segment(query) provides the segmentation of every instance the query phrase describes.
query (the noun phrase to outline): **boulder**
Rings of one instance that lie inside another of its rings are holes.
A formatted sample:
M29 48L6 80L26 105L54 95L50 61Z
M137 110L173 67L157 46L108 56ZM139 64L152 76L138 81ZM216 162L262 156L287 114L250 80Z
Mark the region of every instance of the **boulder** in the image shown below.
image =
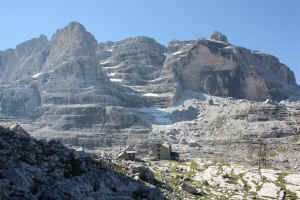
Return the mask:
M21 125L17 124L13 124L9 126L9 130L19 133L25 134L25 135L29 136L29 134L25 131Z
M183 190L191 194L196 195L203 195L204 193L200 191L195 187L185 183L183 183L181 187Z
M132 166L132 173L138 174L139 179L140 179L149 183L154 184L155 182L155 176L153 171L147 167L142 165L135 165L137 166L132 165L131 168Z

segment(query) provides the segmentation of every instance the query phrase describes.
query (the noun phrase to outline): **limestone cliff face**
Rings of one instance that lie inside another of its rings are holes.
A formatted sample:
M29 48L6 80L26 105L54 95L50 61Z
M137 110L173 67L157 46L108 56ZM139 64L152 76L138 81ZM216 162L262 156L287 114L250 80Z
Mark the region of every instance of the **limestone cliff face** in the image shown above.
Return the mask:
M124 86L128 87L137 92L144 98L148 105L162 105L169 101L162 93L162 89L166 87L159 82L158 82L160 74L165 58L166 47L160 44L150 37L138 36L139 37L130 38L116 42L111 42L99 43L97 51L97 59L103 70L111 81Z
M80 24L76 22L71 22L66 28L60 29L52 36L51 43L51 47L49 55L46 62L42 68L42 72L58 72L56 75L66 77L74 77L84 80L94 81L97 80L104 80L105 78L101 70L97 67L96 58L96 54L97 42L93 36Z
M142 36L130 38L115 42L98 43L92 34L87 31L82 25L76 22L72 22L65 27L58 30L52 37L50 41L43 35L18 45L15 49L0 51L0 102L1 114L12 115L16 117L30 117L40 124L41 130L45 127L59 130L90 129L106 133L111 130L116 133L115 137L118 143L130 132L146 136L151 130L151 118L146 118L137 110L143 107L151 107L154 114L162 114L159 110L152 107L166 107L176 102L188 90L207 93L218 96L227 96L261 101L268 98L279 100L287 98L300 92L292 71L273 56L235 46L229 43L227 37L217 31L209 38L201 38L197 40L181 41L173 40L165 47L151 38Z
M253 100L263 100L269 98L279 100L287 98L291 93L297 87L293 72L287 67L279 62L278 59L270 55L264 54L239 47L234 46L228 43L225 36L222 37L213 35L212 39L201 38L188 45L184 45L171 55L166 61L164 65L164 69L165 73L174 73L174 77L180 82L180 89L190 89L196 91L200 91L219 96L229 96L239 98L245 98ZM225 41L216 40L213 38L223 38Z
M13 81L25 79L39 72L43 64L44 64L49 53L49 43L46 36L42 35L38 38L34 38L19 45L17 45L16 49L11 49L1 52L0 53L0 68L1 72L0 77L0 82L5 83L11 81Z
M121 79L125 83L137 85L145 85L147 81L151 80L158 77L161 68L163 64L165 58L164 53L166 50L166 48L151 38L140 36L134 38L130 38L117 42L100 43L98 47L97 53L99 61L104 68L104 70L115 77ZM108 68L111 66L121 66L118 68Z
M41 99L40 94L36 86L32 86L30 87L13 87L2 89L0 99L0 105L1 113L8 115L12 115L28 118L35 118L36 116L37 110L36 110L41 104Z
M71 22L68 26L57 31L49 42L45 36L28 41L17 46L16 50L8 50L0 53L0 67L2 77L1 81L4 83L1 88L1 103L2 113L19 117L39 117L40 124L45 124L62 129L67 129L79 127L91 127L95 124L104 122L101 117L105 106L140 106L144 104L143 98L132 90L110 81L109 80L99 64L96 56L97 42L93 36L80 24L76 22ZM91 116L89 110L94 110L97 114ZM77 123L81 120L85 121L85 123Z

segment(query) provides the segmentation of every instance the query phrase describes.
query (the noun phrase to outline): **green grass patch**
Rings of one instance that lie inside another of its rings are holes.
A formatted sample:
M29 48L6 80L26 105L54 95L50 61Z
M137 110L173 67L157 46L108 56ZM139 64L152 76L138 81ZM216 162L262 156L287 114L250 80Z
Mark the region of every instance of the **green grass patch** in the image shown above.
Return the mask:
M191 161L190 165L190 169L193 171L197 170L199 166L197 162L193 161Z
M288 140L291 142L296 143L300 141L300 135L296 135L298 136L293 136Z
M233 171L233 170L232 168L229 179L226 181L228 184L238 185L238 181L240 177L239 175L235 175Z
M287 181L286 183L285 177L289 174L286 172L280 172L282 173L277 173L278 177L277 182L273 183L285 191L286 194L286 198L292 200L297 200L298 198L296 194L296 193L293 192L287 189L286 187Z
M278 156L278 153L276 151L270 150L272 151L267 152L267 156L270 157L274 157Z
M116 171L122 174L127 174L126 168L118 164L115 164L115 167Z
M283 146L281 146L277 148L276 151L280 153L284 153L288 152L288 148Z

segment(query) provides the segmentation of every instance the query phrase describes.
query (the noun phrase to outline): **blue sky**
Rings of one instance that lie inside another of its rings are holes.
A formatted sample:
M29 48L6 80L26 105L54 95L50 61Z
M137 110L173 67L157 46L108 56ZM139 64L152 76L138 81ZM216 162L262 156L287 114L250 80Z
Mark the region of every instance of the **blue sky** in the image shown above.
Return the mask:
M294 0L285 1L281 0L178 0L120 0L116 1L87 0L83 1L75 0L53 0L49 1L33 0L20 1L12 0L1 2L0 12L1 30L0 50L11 48L24 41L45 33L49 39L56 29L64 27L71 21L77 21L81 23L95 36L98 41L115 41L134 36L141 35L153 37L159 42L165 44L174 39L183 40L209 36L212 31L218 30L226 34L230 42L234 44L274 55L291 68L295 73L298 83L300 82L300 0Z

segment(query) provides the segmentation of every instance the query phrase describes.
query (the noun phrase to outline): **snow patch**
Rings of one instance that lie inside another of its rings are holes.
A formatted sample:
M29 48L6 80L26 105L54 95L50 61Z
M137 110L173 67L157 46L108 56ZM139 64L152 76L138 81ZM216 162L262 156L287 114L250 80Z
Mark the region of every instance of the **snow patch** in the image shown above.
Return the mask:
M148 80L149 83L154 82L160 81L164 79L161 77L160 77L149 81Z
M109 73L108 75L109 77L114 76L117 74L113 72L114 73Z
M53 106L57 107L61 107L76 108L80 108L84 107L82 108L89 107L96 107L99 105L97 104L64 104L60 105L56 104L46 104L42 106L45 107L55 107Z
M108 60L101 62L98 64L104 65L112 62Z
M171 55L176 55L181 54L184 52L182 51L178 51L176 52L175 52Z
M33 78L37 78L43 74L43 73L40 72L40 73L35 74L31 77Z
M104 69L116 69L121 67L123 65L120 64L118 65L117 65L109 67L104 67Z
M115 82L123 82L123 80L122 79L112 78L111 77L110 81Z
M143 96L152 97L159 97L161 95L154 93L146 93L144 94L143 95Z

